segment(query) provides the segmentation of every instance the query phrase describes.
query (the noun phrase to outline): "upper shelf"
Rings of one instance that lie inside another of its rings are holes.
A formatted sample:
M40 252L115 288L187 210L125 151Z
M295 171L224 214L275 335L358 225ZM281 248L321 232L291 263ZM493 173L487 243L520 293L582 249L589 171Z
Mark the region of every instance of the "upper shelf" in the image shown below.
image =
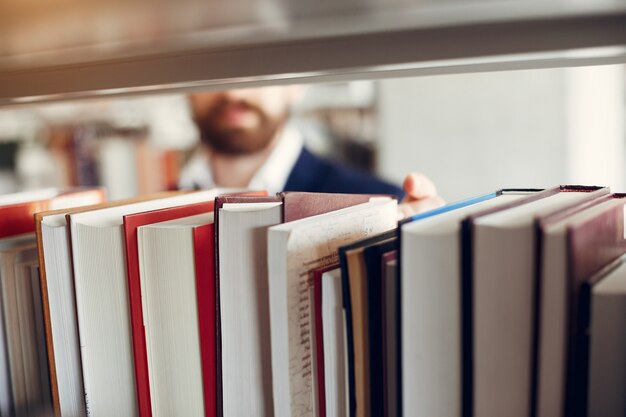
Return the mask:
M626 62L626 2L622 0L341 0L230 0L226 1L188 0L22 0L0 2L0 105L94 96L205 87L209 88L285 82L478 71L502 69L585 65Z

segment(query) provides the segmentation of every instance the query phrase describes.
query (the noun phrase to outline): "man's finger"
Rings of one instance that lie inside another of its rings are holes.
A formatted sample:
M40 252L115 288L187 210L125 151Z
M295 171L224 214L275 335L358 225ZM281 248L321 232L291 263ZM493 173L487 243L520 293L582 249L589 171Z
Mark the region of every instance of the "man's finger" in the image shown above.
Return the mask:
M438 196L424 198L416 201L409 201L398 205L398 210L400 218L404 218L412 216L416 214L422 213L442 206L445 204L444 200Z
M403 188L406 194L404 201L409 201L418 200L431 197L437 197L437 191L433 182L426 176L420 173L414 173L408 174L403 183Z

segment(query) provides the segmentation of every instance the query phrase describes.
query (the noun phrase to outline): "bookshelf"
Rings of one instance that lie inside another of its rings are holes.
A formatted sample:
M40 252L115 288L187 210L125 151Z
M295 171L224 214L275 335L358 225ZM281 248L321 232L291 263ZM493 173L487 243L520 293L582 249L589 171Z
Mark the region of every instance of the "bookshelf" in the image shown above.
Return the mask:
M613 0L589 1L477 1L409 2L403 1L295 2L241 0L220 4L211 4L197 0L161 3L157 9L147 0L132 3L99 0L88 5L76 0L66 0L59 4L5 4L0 11L0 87L0 105L6 105L119 94L132 94L201 88L216 88L283 83L326 81L530 68L565 67L626 62L626 4Z

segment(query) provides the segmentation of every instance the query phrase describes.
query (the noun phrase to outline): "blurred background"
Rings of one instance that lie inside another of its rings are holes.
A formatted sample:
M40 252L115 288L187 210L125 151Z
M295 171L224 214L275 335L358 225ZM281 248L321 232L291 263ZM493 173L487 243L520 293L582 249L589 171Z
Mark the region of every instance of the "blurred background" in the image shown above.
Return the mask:
M307 85L305 99L293 110L293 119L302 132L309 148L319 154L400 184L407 172L422 171L434 181L444 199L452 201L504 187L539 187L576 183L610 185L614 191L626 191L626 65L605 65L588 67L507 71L452 75L442 75ZM68 102L0 108L0 193L53 186L100 185L107 187L111 199L124 198L146 193L176 188L180 171L198 144L198 134L190 115L187 99L183 93Z

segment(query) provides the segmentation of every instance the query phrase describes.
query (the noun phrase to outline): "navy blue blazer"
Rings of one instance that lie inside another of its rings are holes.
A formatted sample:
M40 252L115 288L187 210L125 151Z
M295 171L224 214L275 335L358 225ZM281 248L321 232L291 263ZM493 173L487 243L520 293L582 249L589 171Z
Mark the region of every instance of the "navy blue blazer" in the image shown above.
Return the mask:
M321 158L313 154L305 148L303 148L296 163L287 180L284 191L296 191L338 193L379 194L387 194L396 195L400 200L405 196L402 189L365 173L360 172Z

